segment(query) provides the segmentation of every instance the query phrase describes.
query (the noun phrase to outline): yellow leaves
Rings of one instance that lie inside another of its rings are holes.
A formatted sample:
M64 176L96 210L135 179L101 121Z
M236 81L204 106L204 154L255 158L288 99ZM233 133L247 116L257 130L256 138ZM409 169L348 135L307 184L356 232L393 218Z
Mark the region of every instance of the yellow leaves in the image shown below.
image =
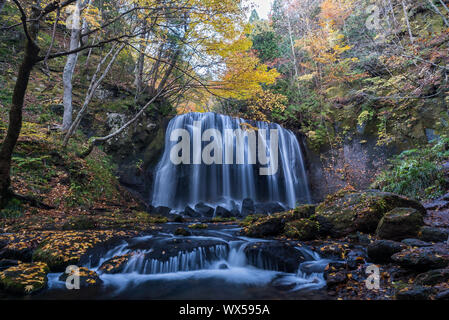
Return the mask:
M268 70L267 65L261 64L258 58L253 54L249 52L234 52L226 58L227 71L222 80L213 82L213 91L222 97L240 99L244 100L253 98L258 94L262 92L261 84L273 84L280 75L276 69Z
M34 286L32 285L29 285L25 286L25 292L28 293L32 292L34 290Z

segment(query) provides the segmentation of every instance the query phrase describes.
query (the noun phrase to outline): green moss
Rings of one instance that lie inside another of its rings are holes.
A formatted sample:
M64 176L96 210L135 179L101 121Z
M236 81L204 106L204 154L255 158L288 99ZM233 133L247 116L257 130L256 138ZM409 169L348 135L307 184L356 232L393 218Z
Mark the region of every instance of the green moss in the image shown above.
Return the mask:
M33 263L21 263L17 266L11 267L0 273L0 288L10 293L24 295L36 292L44 288L47 283L47 274L49 270L48 266L45 263L39 262Z
M288 238L295 239L304 241L316 239L320 226L318 222L310 219L301 219L299 220L293 221L286 224L284 234Z
M206 224L194 224L187 226L192 229L207 229L208 227L208 225Z

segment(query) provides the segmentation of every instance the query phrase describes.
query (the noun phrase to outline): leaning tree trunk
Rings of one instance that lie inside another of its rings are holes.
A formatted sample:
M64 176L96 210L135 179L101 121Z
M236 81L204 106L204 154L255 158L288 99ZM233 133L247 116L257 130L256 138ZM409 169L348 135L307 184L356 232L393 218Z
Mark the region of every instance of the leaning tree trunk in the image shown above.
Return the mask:
M32 41L27 41L24 58L18 72L18 74L14 89L11 108L9 114L9 122L7 134L2 144L0 152L0 207L6 204L12 195L10 188L11 180L10 176L11 162L13 151L19 137L22 126L22 109L31 71L36 63L36 59L40 50Z

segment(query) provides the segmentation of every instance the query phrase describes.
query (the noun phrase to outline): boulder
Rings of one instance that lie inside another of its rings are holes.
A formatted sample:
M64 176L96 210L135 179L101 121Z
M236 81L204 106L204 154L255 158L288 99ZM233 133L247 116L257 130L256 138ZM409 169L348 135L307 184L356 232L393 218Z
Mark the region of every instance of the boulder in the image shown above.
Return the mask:
M438 199L438 200L443 201L449 201L449 192L447 193ZM449 161L447 164L449 170Z
M214 214L215 209L209 206L208 206L201 202L196 205L195 206L195 211L197 211L201 216L205 217L212 218Z
M252 224L248 227L242 230L242 234L251 237L260 238L280 235L284 230L285 224L285 220L281 217L271 217L267 219L259 221L259 220Z
M190 231L184 228L177 228L174 233L174 235L179 236L190 236L193 234Z
M377 240L368 245L367 250L368 256L373 262L378 263L385 263L391 261L391 256L396 253L400 252L403 250L408 249L406 245L402 243L389 240Z
M348 276L349 271L343 270L339 270L341 271L327 273L325 277L327 286L328 288L332 288L344 283L346 283L348 279L347 274Z
M19 265L19 261L15 260L5 259L1 260L0 261L0 271L10 268L10 267Z
M403 267L419 271L427 271L432 269L436 269L445 268L449 263L449 252L447 248L434 246L432 247L426 247L407 249L395 254L391 257L393 261Z
M413 247L428 247L432 246L432 243L427 242L419 240L420 239L405 239L401 242L408 246Z
M287 209L280 204L276 202L270 202L268 203L259 203L255 205L255 212L258 214L271 214L283 212Z
M414 286L410 288L405 288L397 292L395 296L396 300L428 300L431 292L430 288L428 288L420 286Z
M316 239L318 237L319 227L319 222L304 218L287 223L285 226L284 234L289 238L304 241Z
M431 270L425 273L419 274L415 279L415 283L421 285L436 285L436 284L444 282L445 283L449 283L449 269L434 269L436 270Z
M441 200L437 200L426 204L424 204L424 208L427 210L440 210L449 208L449 201Z
M392 240L402 240L406 238L411 238L417 236L421 227L424 223L422 214L415 209L411 208L396 208L386 213L379 223L376 231L376 235L380 238Z
M423 226L420 231L419 234L419 238L424 241L437 242L444 242L448 240L449 236L449 230L447 229L432 227L427 226Z
M242 201L242 206L241 213L244 217L248 215L255 214L256 212L256 210L254 202L252 199L247 198Z
M100 285L104 282L99 278L99 275L94 271L88 269L84 267L80 267L79 272L80 288L96 287ZM71 274L63 273L59 278L60 281L64 281L64 283Z
M131 253L119 256L115 256L112 258L106 261L100 266L98 270L100 273L115 274L122 273L127 264L129 260L134 254L135 253Z
M186 206L184 212L185 215L191 217L196 218L200 218L201 216L201 214L200 214L193 209L189 206Z
M156 215L167 216L170 214L171 210L172 209L164 206L160 206L155 208L154 209L152 213Z
M436 295L435 296L435 300L449 300L449 290L445 290L440 292Z
M215 210L215 217L230 218L232 217L232 215L230 211L223 207L219 206L217 206L217 208Z
M36 262L32 263L21 263L17 265L0 272L0 289L13 294L25 295L34 293L46 287L47 283L47 276L49 269L46 263L40 262Z
M278 242L257 242L249 244L244 250L249 264L262 269L281 271L291 273L296 273L300 263L306 261L304 254L293 246L286 243Z
M423 215L427 212L424 207L417 201L396 194L371 190L364 192L357 192L342 190L335 194L327 197L325 201L316 207L316 216L325 219L332 225L332 232L334 236L345 236L358 231L366 233L374 233L377 227L384 214L396 208L404 207L407 208L413 208Z
M365 251L361 249L353 249L348 252L345 259L347 267L352 270L357 269L359 265L363 265L366 263L367 255Z

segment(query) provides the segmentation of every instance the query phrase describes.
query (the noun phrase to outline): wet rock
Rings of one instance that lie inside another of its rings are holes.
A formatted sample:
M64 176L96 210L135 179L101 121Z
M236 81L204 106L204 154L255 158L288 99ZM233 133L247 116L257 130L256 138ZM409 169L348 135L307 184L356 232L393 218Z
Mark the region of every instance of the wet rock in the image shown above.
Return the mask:
M324 218L333 225L332 232L334 236L344 236L358 231L366 233L374 233L377 227L384 214L398 207L413 208L423 215L427 212L419 202L396 194L372 190L364 192L354 192L343 190L335 194L327 197L325 201L316 207L316 215Z
M449 252L447 248L434 246L432 247L427 247L407 249L393 255L392 260L401 266L406 268L415 270L420 271L426 271L432 269L436 269L445 268L449 263Z
M449 236L449 230L447 229L432 227L427 226L423 226L420 231L419 236L420 234L419 238L424 241L437 242L444 242L448 240Z
M14 294L25 295L34 293L46 287L47 283L47 274L49 271L47 264L40 262L35 262L33 263L21 263L16 266L13 266L1 272L0 273L0 288L7 292Z
M241 213L244 217L248 215L255 214L256 212L254 201L251 199L248 198L243 200L242 205Z
M185 219L180 215L175 215L172 220L172 221L177 223L181 223L185 222Z
M320 245L317 249L317 251L322 257L330 259L343 259L347 250L347 245L338 243L327 243Z
M440 210L449 208L449 201L441 200L437 200L426 204L424 204L424 208L427 210Z
M25 246L7 246L0 250L0 259L9 259L18 260L24 262L32 262L33 248Z
M124 270L129 260L136 253L131 253L123 255L119 256L116 256L106 261L101 265L99 269L98 269L100 273L115 274L122 273Z
M193 218L200 218L201 216L201 214L197 212L189 206L186 206L184 212L185 215Z
M167 216L170 214L171 210L172 209L164 206L160 206L155 208L154 209L152 213L156 215Z
M395 295L396 300L428 300L431 292L432 291L428 288L420 286L414 286L412 287L403 289L396 293L396 297Z
M272 202L268 203L259 203L255 205L255 212L258 214L271 214L283 212L287 209L283 207L283 206L276 202Z
M103 282L95 271L90 270L84 267L80 267L78 275L79 275L79 281L80 288L94 287L97 286L101 285ZM73 270L70 274L67 273L63 273L59 278L60 281L67 281L68 277L75 274Z
M367 255L364 250L360 249L354 249L349 251L346 255L346 259L345 260L348 267L348 268L352 270L357 269L358 266L366 263Z
M310 224L308 230L316 231L315 234L319 234L321 227L318 230L314 227L319 224L317 221L309 220L308 217L311 217L315 211L315 206L311 205L304 205L296 208L296 209L259 218L246 228L242 229L242 234L252 237L267 237L280 235L284 232L286 223L307 219L307 223L303 222L299 222L296 224ZM293 226L290 230L295 233L301 233L302 231ZM309 237L304 237L310 239L316 238L315 236ZM291 234L292 237L296 237L296 235ZM310 234L309 232L304 231L304 233Z
M440 292L435 296L435 300L449 300L449 290L445 290L445 291Z
M368 257L374 262L379 263L383 263L391 261L391 256L394 254L406 249L407 247L406 245L401 243L389 240L376 240L367 247Z
M218 268L221 270L224 270L229 269L228 265L225 263L221 263L223 264L220 264Z
M180 236L190 236L193 234L190 231L184 228L177 228L175 232L174 233L175 235Z
M245 248L244 251L247 257L248 263L259 268L267 270L274 270L292 273L296 273L300 264L306 260L304 254L293 246L280 242L259 242L255 243L252 243Z
M411 208L396 208L391 211L386 213L380 222L376 231L377 236L380 238L392 240L402 240L406 238L411 238L417 236L421 226L424 224L422 214L415 209Z
M319 224L318 222L307 219L304 218L287 223L285 226L284 234L289 238L304 241L316 239L318 236L319 228Z
M432 246L432 243L427 242L417 239L405 239L401 242L408 246L415 247L428 247Z
M232 216L231 212L225 208L220 206L217 206L216 210L215 208L215 216L218 217L227 218L231 218Z
M251 237L257 238L261 238L275 236L281 234L284 230L285 224L285 220L281 217L272 217L261 221L257 221L248 227L242 230L242 234Z
M447 193L438 199L438 200L443 201L449 201L449 192ZM446 163L448 167L449 170L449 162L447 163Z
M444 282L449 282L449 269L435 269L418 275L415 279L415 283L419 285L433 285Z
M347 276L349 272L344 270L340 270L342 271L332 272L328 273L326 276L326 283L328 288L332 288L347 282L348 279Z
M197 211L201 216L210 218L213 217L214 213L214 208L211 207L206 205L203 203L197 203L199 204L195 205L195 211Z
M7 269L13 266L17 266L19 263L20 262L16 260L6 259L2 259L4 260L0 260L0 271Z

